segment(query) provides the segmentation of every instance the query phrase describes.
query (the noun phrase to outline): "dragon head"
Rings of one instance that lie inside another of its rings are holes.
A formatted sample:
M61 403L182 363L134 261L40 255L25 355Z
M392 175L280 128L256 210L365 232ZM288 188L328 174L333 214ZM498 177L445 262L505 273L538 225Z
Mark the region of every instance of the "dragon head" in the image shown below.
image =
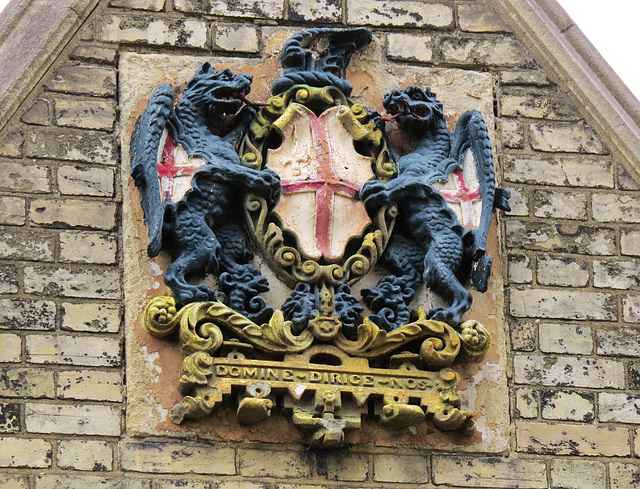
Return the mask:
M237 113L245 101L245 97L250 91L253 76L243 73L234 74L230 69L224 69L216 72L208 61L198 68L194 76L185 87L182 97L178 103L178 107L203 107L209 115L221 115Z
M436 99L436 94L431 92L430 88L423 89L415 85L411 85L403 90L396 89L386 95L383 101L383 104L388 113L397 121L399 126L402 130L414 132L422 132L434 128L438 123L444 119L444 115L442 103Z

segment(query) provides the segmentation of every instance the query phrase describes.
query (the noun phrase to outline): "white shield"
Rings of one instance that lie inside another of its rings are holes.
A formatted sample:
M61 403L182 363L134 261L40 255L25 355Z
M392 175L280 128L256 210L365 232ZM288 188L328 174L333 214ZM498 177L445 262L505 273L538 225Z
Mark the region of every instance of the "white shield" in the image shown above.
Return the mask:
M456 214L460 223L467 229L477 229L481 223L482 205L482 198L480 194L480 187L475 160L473 154L470 150L465 150L463 157L462 169L456 169L451 173L447 182L443 184L438 182L434 183L434 187L442 193L448 205Z
M165 128L159 147L157 162L158 176L162 202L168 201L177 202L181 199L192 186L191 182L194 174L200 168L205 165L204 159L195 157L189 157L185 149L181 145L177 145L171 136Z
M353 138L338 116L341 111L350 110L345 106L332 107L318 116L306 107L294 103L296 113L282 131L282 145L268 153L267 166L279 174L282 180L282 196L275 210L284 222L287 229L297 235L302 255L317 260L323 257L332 261L341 257L349 240L360 236L371 221L362 203L354 199L355 194L365 182L374 177L371 158L361 155L355 150Z

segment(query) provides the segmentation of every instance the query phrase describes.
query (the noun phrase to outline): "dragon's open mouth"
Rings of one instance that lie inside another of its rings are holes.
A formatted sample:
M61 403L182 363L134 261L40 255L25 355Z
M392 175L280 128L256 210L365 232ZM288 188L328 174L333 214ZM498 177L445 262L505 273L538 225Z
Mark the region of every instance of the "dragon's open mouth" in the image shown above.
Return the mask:
M218 113L227 114L235 114L239 111L243 104L254 106L259 106L268 105L262 103L249 101L246 97L250 91L250 87L248 84L244 84L238 87L220 87L214 90L214 101L211 105L212 108L215 108Z
M430 115L429 112L430 112L428 108L422 104L411 104L397 103L392 105L387 108L390 115L391 115L390 119L394 120L400 117L407 116L411 116L422 119L426 118Z
M249 92L249 87L247 84L243 84L233 87L226 86L216 88L213 92L213 99L210 105L210 110L219 114L227 115L230 114L236 114L241 108L246 101L246 96Z
M224 87L220 87L214 91L214 95L217 101L230 101L239 100L243 100L249 92L248 88L243 87L237 88Z

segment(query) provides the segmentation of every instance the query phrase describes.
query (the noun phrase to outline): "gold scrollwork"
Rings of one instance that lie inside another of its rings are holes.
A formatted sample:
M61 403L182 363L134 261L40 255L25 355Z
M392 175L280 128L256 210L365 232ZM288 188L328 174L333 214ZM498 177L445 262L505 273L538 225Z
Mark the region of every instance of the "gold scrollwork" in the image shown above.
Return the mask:
M288 118L293 116L294 112L286 112L290 105L294 103L310 107L319 106L326 108L341 105L349 106L357 121L364 121L367 117L367 112L361 104L357 104L335 87L313 87L305 85L295 85L282 94L271 97L267 102L267 106L263 107L256 118L249 127L248 133L241 143L239 149L239 153L245 165L258 169L262 168L263 162L263 147L275 121L279 119L282 124L286 124Z
M212 354L221 346L223 339L218 326L210 322L201 322L207 319L207 309L211 303L192 303L182 308L176 312L176 303L174 297L160 296L152 299L148 304L143 314L143 320L145 327L150 334L157 337L167 337L179 329L179 338L181 346L186 354L202 351Z
M181 424L185 418L194 419L200 419L206 417L211 413L217 402L221 402L222 397L215 388L204 387L204 388L196 389L195 396L185 396L180 403L173 406L170 415L172 421L176 424Z
M313 342L313 336L309 331L305 331L298 336L294 335L291 331L291 321L285 321L282 312L277 309L268 323L259 326L254 323L246 326L240 331L235 332L245 339L258 346L268 353L299 352L306 350Z
M189 355L199 352L213 354L223 343L224 338L219 326L222 326L233 334L251 343L268 353L294 353L306 350L313 343L313 336L308 330L297 336L291 332L291 322L285 320L281 311L275 311L269 322L260 326L220 302L212 302L192 303L185 306L165 324L158 319L168 317L159 307L175 307L175 300L171 297L158 297L149 302L143 318L144 324L149 333L156 336L167 336L177 330L179 324L179 338L183 351ZM202 365L202 357L194 357L192 361L198 360Z
M143 316L145 327L150 334L160 337L168 336L179 329L180 344L187 355L203 352L212 355L220 348L224 340L220 326L268 353L296 353L304 351L313 344L314 336L308 329L298 335L292 334L290 322L285 320L281 311L275 311L268 323L259 325L220 302L192 303L175 312L176 306L173 297L156 297L149 302ZM451 364L461 351L470 358L478 358L485 354L491 343L491 335L479 322L471 320L460 324L460 333L445 323L427 319L424 309L416 309L411 323L389 332L383 330L367 317L357 328L357 338L351 341L342 332L331 336L336 346L349 355L367 358L378 358L394 352L411 343L422 340L419 350L420 357L427 368L440 368ZM198 360L199 364L204 366L204 357L193 357L190 362Z
M182 310L178 316L175 299L172 297L162 296L153 298L147 305L143 314L143 321L148 332L154 336L160 338L168 336L174 333L179 326Z
M213 364L213 358L208 353L199 351L186 356L181 365L180 372L179 389L183 394L187 394L190 390L196 386L203 386L208 384L208 380L212 373L210 368Z
M299 251L300 247L295 236L285 235L283 225L275 214L268 212L266 201L254 196L247 196L245 202L245 221L253 232L258 245L262 248L270 265L283 280L293 287L298 282L311 283L322 283L335 286L344 283L352 285L365 275L375 264L385 248L392 230L397 211L394 207L385 206L378 210L373 222L373 230L362 237L359 249L341 264L322 265L314 260L305 260ZM297 84L282 94L270 98L267 106L263 107L240 144L239 153L245 165L258 169L262 168L265 145L271 131L282 133L285 127L296 117L302 106L322 111L334 106L341 106L338 117L354 141L366 143L362 147L366 149L371 160L374 173L380 181L388 181L396 175L396 169L381 132L372 121L367 123L368 112L364 106L351 100L335 87L314 87Z
M180 321L179 338L182 349L188 354L200 351L212 354L222 345L223 337L219 327L215 323L211 322L208 313L209 307L209 303L194 303L182 308L186 310Z
M402 327L389 332L381 329L367 317L357 329L358 336L357 340L350 340L340 333L335 340L335 345L350 355L368 358L378 358L397 350L402 347L418 340L423 340L420 350L420 355L427 368L437 368L452 364L460 350L460 340L456 331L450 326L445 323L426 319L426 314L423 309L418 309L416 320Z
M432 421L435 427L443 431L458 431L462 434L469 435L475 430L475 425L472 419L473 413L466 411L460 410L460 396L456 391L460 378L456 372L448 368L444 368L438 372L437 392L440 398L425 406L428 415L432 417Z
M220 302L191 303L177 311L174 299L170 297L157 297L150 301L144 315L146 329L153 335L164 336L177 332L183 349L186 355L180 369L179 390L185 397L171 409L171 420L179 425L186 419L198 419L208 416L216 405L232 393L233 385L245 386L245 395L238 405L239 420L244 423L260 422L270 415L276 399L270 395L272 387L290 393L289 403L294 403L293 423L311 433L311 443L323 446L343 444L345 430L358 429L365 403L371 392L383 395L382 403L377 402L375 409L382 425L391 428L403 428L428 419L440 430L472 434L475 428L471 412L460 410L460 395L456 392L461 376L448 367L463 349L467 355L477 356L489 349L490 335L477 321L467 321L460 326L460 333L447 324L427 319L424 310L418 308L409 324L390 332L384 331L368 318L357 328L357 339L348 340L338 326L325 334L319 334L320 325L306 329L299 335L292 334L290 321L286 321L281 311L276 311L268 323L258 325ZM274 361L250 360L236 350L240 338L267 353L286 353L287 361L280 366ZM289 382L293 377L313 382L304 388L315 391L315 402L309 407ZM379 358L398 352L392 358L391 373L369 369L367 359ZM356 403L345 410L340 407L341 391L351 392ZM338 363L319 364L308 370L310 359L322 354ZM228 367L220 358L218 350L224 344L234 349L227 356ZM324 287L326 307L326 314L330 313L331 289ZM418 354L402 351L416 342L420 343ZM364 385L369 391L359 397L354 389ZM421 372L414 363L419 357L422 361L422 369L435 372ZM343 367L353 373L335 373ZM222 330L231 334L225 343ZM326 322L333 317L319 318ZM315 341L324 344L313 347Z
M297 248L286 244L283 230L276 221L267 223L268 216L266 199L251 195L246 195L245 200L246 219L259 244L272 267L281 279L292 286L299 282L310 283L324 283L336 286L342 283L352 285L369 272L385 249L392 231L397 211L396 206L384 206L378 210L374 219L376 230L365 235L358 250L341 264L322 265L313 260L304 260ZM295 243L295 238L291 238Z

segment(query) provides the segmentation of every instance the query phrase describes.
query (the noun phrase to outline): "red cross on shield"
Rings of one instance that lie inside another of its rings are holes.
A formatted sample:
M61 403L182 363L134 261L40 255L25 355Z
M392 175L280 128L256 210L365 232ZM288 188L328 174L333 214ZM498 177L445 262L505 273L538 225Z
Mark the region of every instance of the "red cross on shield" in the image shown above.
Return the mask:
M456 169L450 175L448 181L444 184L435 184L434 187L438 189L443 195L448 205L456 214L461 224L467 229L476 229L480 224L482 208L482 198L479 192L479 184L475 162L471 151L467 150L464 155L462 169Z
M323 256L331 261L343 256L346 245L351 238L360 236L371 221L362 203L353 199L357 190L367 181L374 177L371 159L358 153L354 147L354 140L338 117L341 110L350 110L345 106L332 107L317 117L312 111L299 104L291 104L294 114L282 131L283 140L279 148L268 152L267 166L282 176L281 199L275 209L289 230L296 234L303 254L312 259L319 259Z
M157 167L162 201L169 201L176 202L181 199L189 188L191 188L191 180L195 172L206 163L202 158L190 158L182 146L176 145L172 136L165 129L166 135L166 141Z

